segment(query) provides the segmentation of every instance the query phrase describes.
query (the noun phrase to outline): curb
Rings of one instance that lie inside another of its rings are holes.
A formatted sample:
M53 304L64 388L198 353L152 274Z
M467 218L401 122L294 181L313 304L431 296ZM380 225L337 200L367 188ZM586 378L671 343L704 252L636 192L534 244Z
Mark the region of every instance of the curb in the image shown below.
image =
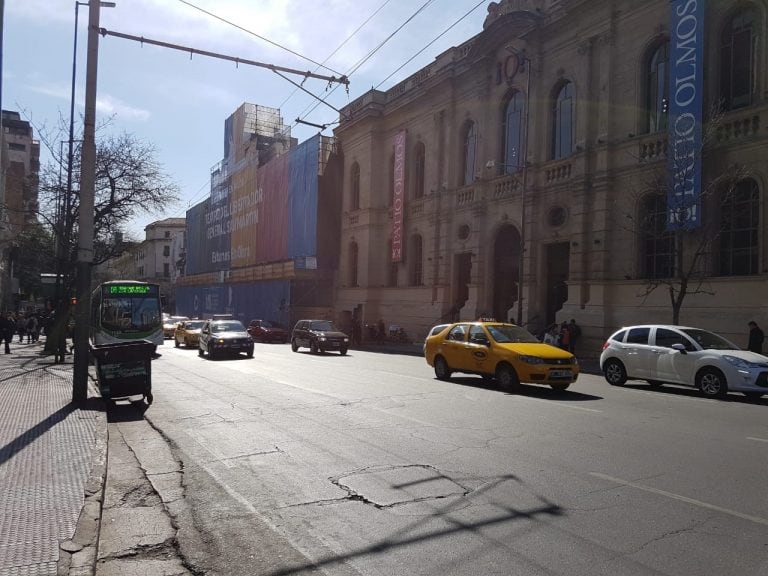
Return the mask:
M96 416L96 434L95 445L92 453L91 470L84 489L84 502L72 538L61 542L59 548L59 558L57 566L57 576L94 576L96 566L108 461L108 433L106 405L101 396L92 396L86 401L98 409Z

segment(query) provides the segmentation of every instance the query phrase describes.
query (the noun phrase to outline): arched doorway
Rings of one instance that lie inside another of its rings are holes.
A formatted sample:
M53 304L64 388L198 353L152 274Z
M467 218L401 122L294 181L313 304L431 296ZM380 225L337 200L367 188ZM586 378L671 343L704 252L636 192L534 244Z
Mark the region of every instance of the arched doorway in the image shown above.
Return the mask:
M506 225L499 230L494 243L493 270L493 315L499 321L516 320L514 312L509 310L516 305L518 295L520 248L520 235L518 229L511 225Z

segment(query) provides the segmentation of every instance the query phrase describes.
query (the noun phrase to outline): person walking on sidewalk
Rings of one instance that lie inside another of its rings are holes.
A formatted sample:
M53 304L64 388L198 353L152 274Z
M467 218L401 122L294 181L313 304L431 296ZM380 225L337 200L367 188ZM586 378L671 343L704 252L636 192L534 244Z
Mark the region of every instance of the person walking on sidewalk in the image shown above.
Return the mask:
M764 340L764 332L759 327L755 321L751 321L748 323L749 329L748 350L762 355L762 348Z
M16 330L19 336L19 343L23 343L25 334L26 320L23 315L24 314L18 313L16 321Z
M34 314L30 314L30 316L26 319L26 323L25 328L27 336L27 343L32 343L36 341L36 336L38 325L37 318Z
M5 354L11 354L10 344L16 331L16 325L11 315L9 314L2 314L0 317L0 338L5 342Z

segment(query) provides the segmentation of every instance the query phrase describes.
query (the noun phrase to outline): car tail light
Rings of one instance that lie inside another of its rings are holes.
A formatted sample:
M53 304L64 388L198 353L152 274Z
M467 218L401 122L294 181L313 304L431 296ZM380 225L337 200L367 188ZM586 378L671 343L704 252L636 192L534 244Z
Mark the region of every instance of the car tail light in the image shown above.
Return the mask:
M609 346L609 341L607 340L603 343L602 350L604 350L608 348Z

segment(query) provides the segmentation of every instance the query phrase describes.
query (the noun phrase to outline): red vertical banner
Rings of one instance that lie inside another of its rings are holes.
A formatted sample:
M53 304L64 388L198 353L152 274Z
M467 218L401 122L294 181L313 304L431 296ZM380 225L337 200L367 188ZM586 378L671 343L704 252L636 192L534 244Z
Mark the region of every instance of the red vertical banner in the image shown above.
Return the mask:
M391 258L392 262L402 262L403 258L403 232L404 212L405 192L404 188L405 176L405 153L406 131L402 130L396 134L394 142L394 171L393 194L392 241L392 253Z

